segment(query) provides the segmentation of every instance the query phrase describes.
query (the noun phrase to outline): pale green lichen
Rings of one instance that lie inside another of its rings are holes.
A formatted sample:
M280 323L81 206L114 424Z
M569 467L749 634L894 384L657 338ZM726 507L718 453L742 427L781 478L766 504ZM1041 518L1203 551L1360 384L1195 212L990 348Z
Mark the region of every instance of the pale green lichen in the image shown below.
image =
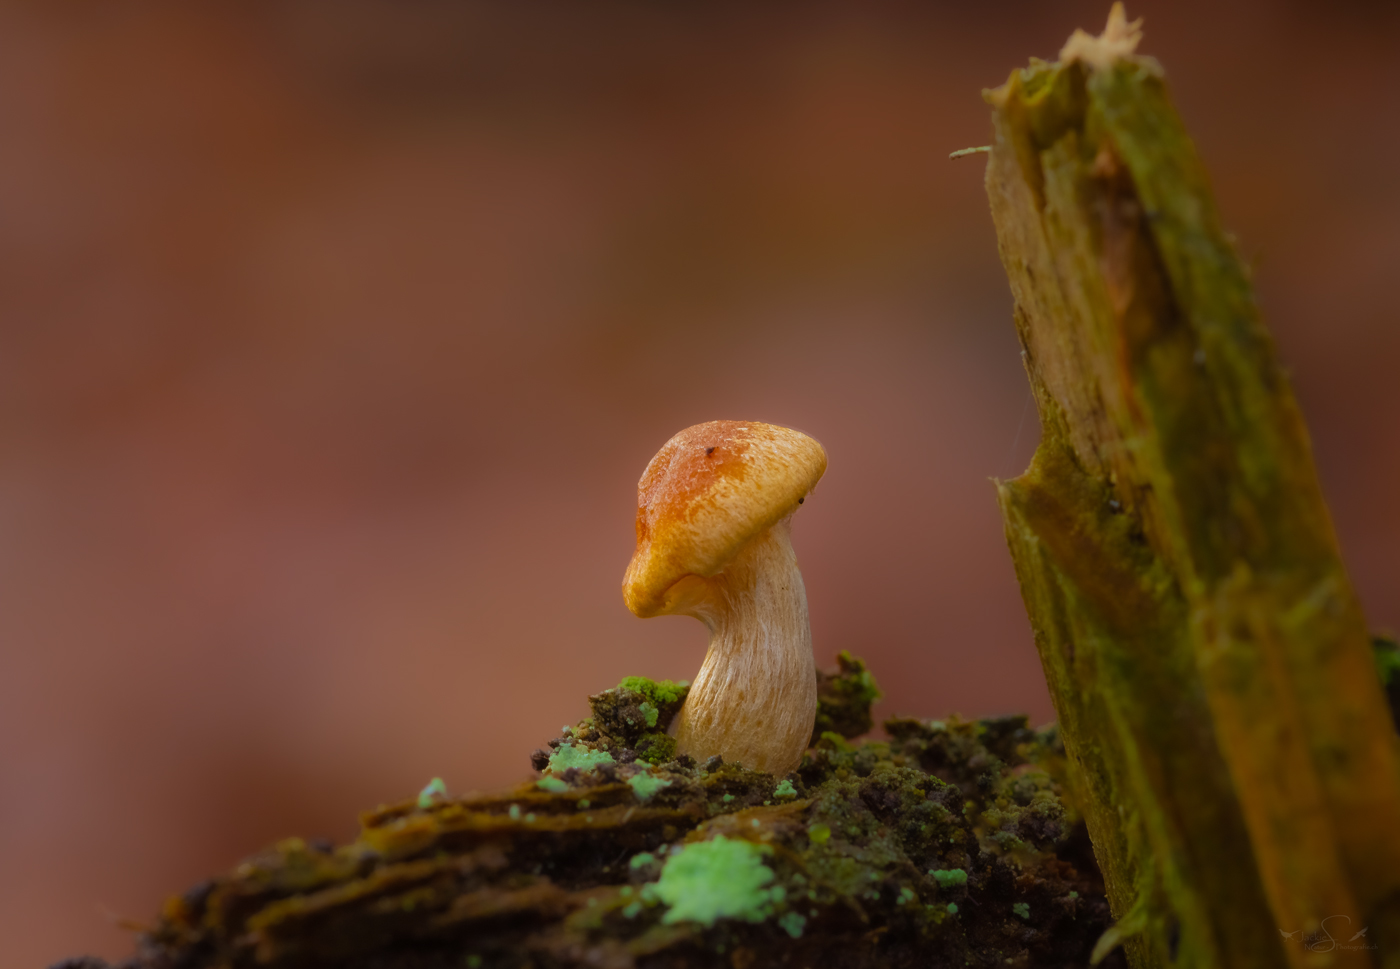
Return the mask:
M418 795L417 806L421 809L428 809L438 798L446 798L448 793L444 781L439 777L434 777L422 790Z
M630 867L634 869L646 866L656 861L655 856L649 852L641 852L634 856L630 861Z
M952 915L956 915L958 912L958 906L954 903L948 903L947 908L947 912Z
M930 870L929 875L934 878L940 888L945 889L952 887L967 885L967 872L960 868L943 870Z
M789 912L777 919L778 925L786 931L791 938L801 938L806 922L806 918L797 912Z
M774 798L793 798L797 796L797 792L790 780L783 779L776 787L773 793Z
M538 789L553 793L559 793L569 790L569 785L560 779L553 777L545 777L535 782Z
M689 920L711 927L719 918L732 918L755 923L770 915L772 904L781 897L775 889L767 887L775 875L763 862L762 857L772 849L742 841L728 839L721 835L709 841L684 845L668 858L655 888L655 895L670 907L662 920L666 925Z
M514 821L521 819L521 810L519 806L515 804L510 804L508 811L508 816Z
M1015 915L1025 920L1029 920L1030 916L1030 912L1028 903L1021 902L1012 904L1012 910Z
M548 770L552 772L562 772L571 768L576 768L581 771L591 771L604 764L615 762L611 754L605 751L596 751L572 744L562 744L549 759Z
M657 707L646 701L644 701L638 705L638 709L644 716L647 727L655 727L658 721L659 711Z
M648 800L660 790L671 785L671 781L661 779L646 773L639 773L629 778L628 783L638 800L644 801Z

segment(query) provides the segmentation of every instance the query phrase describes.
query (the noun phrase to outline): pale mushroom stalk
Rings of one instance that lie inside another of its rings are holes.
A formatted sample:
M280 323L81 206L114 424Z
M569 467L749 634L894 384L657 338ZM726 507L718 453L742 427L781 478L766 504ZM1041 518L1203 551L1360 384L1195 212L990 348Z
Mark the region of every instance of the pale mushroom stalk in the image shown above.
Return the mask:
M805 587L790 540L790 518L786 518L752 539L722 572L710 578L690 576L682 580L685 604L672 611L701 619L711 632L706 657L673 728L680 753L721 755L725 761L768 770L795 767L809 741L817 707L816 681Z
M757 422L713 421L688 428L670 439L649 463L638 485L637 547L623 581L624 600L638 617L683 614L703 620L712 634L706 659L673 726L679 751L702 761L716 755L749 768L783 774L797 768L811 735L817 707L816 684L805 590L790 540L790 520L826 470L826 453L818 441L796 430Z

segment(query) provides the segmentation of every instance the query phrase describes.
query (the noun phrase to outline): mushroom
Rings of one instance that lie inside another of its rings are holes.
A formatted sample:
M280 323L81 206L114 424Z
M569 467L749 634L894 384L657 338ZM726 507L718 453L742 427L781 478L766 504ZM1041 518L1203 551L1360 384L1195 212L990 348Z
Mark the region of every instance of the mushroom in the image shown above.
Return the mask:
M826 470L826 454L820 443L799 431L758 422L714 421L686 428L668 441L647 466L638 485L637 547L623 580L625 604L636 616L689 615L703 621L711 632L706 658L672 727L678 751L703 761L715 755L750 768L782 775L796 768L809 742L817 708L816 682L805 588L790 541L791 517Z

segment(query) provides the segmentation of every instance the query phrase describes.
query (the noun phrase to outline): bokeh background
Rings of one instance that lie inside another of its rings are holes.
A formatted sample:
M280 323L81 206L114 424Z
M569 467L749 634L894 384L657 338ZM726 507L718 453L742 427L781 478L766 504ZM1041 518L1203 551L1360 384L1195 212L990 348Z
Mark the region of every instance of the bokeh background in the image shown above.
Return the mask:
M634 620L618 588L632 546L635 482L650 456L678 428L721 416L802 427L827 444L831 471L795 523L820 664L845 647L868 659L886 691L883 713L1052 716L987 480L1023 469L1037 438L975 157L950 163L947 152L990 140L980 92L1032 55L1052 57L1073 27L1102 25L1106 2L737 3L496 0L89 3L47 1L0 6L0 936L0 964L38 967L67 954L121 955L164 898L283 835L351 837L357 810L411 795L436 774L456 793L523 780L529 751L586 712L585 696L632 673L688 679L704 655L704 629L689 619ZM1400 361L1400 17L1395 4L1146 0L1134 5L1208 163L1309 418L1344 548L1374 625L1399 624Z

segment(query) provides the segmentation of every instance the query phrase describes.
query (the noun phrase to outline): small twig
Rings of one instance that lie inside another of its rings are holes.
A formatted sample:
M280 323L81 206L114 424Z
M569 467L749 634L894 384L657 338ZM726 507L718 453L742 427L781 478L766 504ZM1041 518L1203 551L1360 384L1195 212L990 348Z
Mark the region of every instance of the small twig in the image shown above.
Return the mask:
M978 153L990 153L992 145L967 148L951 152L949 156L950 160L959 158Z

